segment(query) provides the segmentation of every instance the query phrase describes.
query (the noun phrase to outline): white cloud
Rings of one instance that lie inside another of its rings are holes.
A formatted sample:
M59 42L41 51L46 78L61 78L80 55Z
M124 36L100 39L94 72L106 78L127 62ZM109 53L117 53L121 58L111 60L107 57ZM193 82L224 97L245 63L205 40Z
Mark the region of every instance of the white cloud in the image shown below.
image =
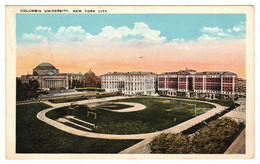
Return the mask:
M85 44L110 44L114 42L120 43L135 44L140 45L159 44L165 42L166 38L159 35L162 33L158 30L150 29L148 25L142 22L136 22L132 29L125 26L120 26L122 27L115 28L111 26L105 26L99 34L95 35L88 33L80 26L60 27L56 33L52 31L50 27L39 26L35 28L34 33L28 34L24 34L25 36L23 39L34 41L38 35L38 40L44 39L44 40L48 39L50 41L60 42L64 43L75 42L81 42ZM30 37L26 35L36 35Z
M173 41L171 42L182 43L185 41L183 38L176 38L171 40Z
M34 29L37 31L51 31L52 30L51 27L47 27L39 26Z
M224 30L218 27L204 27L200 30L202 33L202 34L198 39L198 41L212 41L219 40L219 39L228 37L229 35L224 32Z
M245 33L246 27L246 22L239 22L241 23L233 27L233 30L236 32L244 31Z
M200 31L204 33L219 33L223 31L223 29L221 29L218 27L203 27Z
M24 33L26 34L23 34L22 38L25 40L42 41L46 39L46 38L40 35L35 34L31 33L27 34L29 33Z
M238 32L242 30L238 27L233 27L233 30L236 32Z
M66 27L68 28L62 26L62 27L59 28L57 33L55 35L55 40L59 42L68 42L73 41L71 42L75 41L78 42L76 41L81 41L85 40L86 34L85 30L80 26L72 26Z
M166 37L161 37L160 35L160 31L150 29L148 25L142 22L137 22L136 24L135 22L133 29L131 29L125 26L120 27L116 29L115 28L111 26L107 26L102 29L102 33L101 31L97 36L93 36L93 39L97 41L110 41L123 42L127 42L133 44L137 43L140 44L154 44L159 43L157 44L164 42L166 39Z
M240 22L240 23L232 27L233 28L224 29L217 27L204 27L200 30L202 34L201 35L198 39L198 41L204 41L221 40L225 39L226 40L243 39L245 39L245 33L246 29L245 22Z
M214 41L218 39L217 37L213 37L206 34L202 34L198 39L198 41Z
M223 37L230 36L228 34L221 32L216 35Z

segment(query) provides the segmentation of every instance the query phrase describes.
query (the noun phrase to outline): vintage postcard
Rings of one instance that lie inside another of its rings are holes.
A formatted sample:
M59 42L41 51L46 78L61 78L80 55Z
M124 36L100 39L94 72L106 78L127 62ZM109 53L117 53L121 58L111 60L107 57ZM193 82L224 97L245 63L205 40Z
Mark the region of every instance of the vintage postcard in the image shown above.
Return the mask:
M11 159L120 159L163 159L190 158L254 158L255 149L254 82L254 6L249 6L6 6L6 91L6 158Z

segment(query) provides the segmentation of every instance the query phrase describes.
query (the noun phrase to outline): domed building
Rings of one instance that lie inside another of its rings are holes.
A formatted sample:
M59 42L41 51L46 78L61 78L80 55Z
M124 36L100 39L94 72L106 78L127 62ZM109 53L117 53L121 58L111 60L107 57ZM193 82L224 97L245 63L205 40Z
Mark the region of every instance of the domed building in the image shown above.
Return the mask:
M39 64L38 66L33 69L33 75L50 75L59 74L59 70L55 68L52 64L44 62L44 63Z
M49 63L48 63L45 62L40 64L33 69L33 74L31 75L22 75L20 79L25 83L28 83L30 79L34 79L38 81L41 89L47 90L56 89L68 89L69 85L68 81L69 79L69 75L67 74L60 74L58 69L56 67Z
M100 78L96 76L94 72L90 69L88 72L86 72L84 77L82 87L87 87L100 88Z

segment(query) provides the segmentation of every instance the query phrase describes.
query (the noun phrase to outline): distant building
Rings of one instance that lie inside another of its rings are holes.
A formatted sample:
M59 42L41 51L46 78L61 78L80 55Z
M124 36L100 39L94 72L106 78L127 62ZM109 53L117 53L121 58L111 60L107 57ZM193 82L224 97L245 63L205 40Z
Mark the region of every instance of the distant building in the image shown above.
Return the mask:
M241 78L238 78L237 87L238 85L238 95L240 96L244 96L245 98L246 94L246 80Z
M83 87L87 87L100 88L100 85L101 81L100 83L100 78L96 76L94 72L90 69L88 72L86 72L83 78L82 88Z
M84 73L83 75L80 71L79 73L63 73L66 74L68 76L69 82L69 88L73 88L76 86L73 86L73 81L76 81L81 84L84 78Z
M72 83L76 82L79 87L92 87L96 88L101 86L101 88L108 92L120 92L126 95L152 95L158 93L162 95L180 96L201 98L214 99L233 99L238 96L245 96L246 92L246 80L238 79L236 74L228 71L220 72L207 71L203 72L196 72L196 70L187 69L176 72L166 72L158 75L151 72L110 72L98 77L95 74L91 69L83 75L80 73L77 74L73 73L59 73L59 69L55 68L51 63L41 63L33 69L33 74L23 75L20 78L23 83L28 83L30 79L34 79L38 81L41 89L52 90L73 88Z
M110 72L101 76L101 83L102 89L105 89L105 91L112 92L121 92L126 95L151 95L156 93L156 83L157 75L151 72Z
M55 68L52 64L48 63L42 63L40 64L36 67L33 69L33 75L52 75L59 74L59 70Z
M33 74L23 75L20 78L23 83L28 83L30 79L34 79L38 81L40 85L40 88L46 90L59 90L63 89L74 88L73 85L73 81L76 81L80 88L81 87L96 87L100 86L100 78L96 76L94 72L91 71L91 69L86 73L85 74L79 73L59 73L59 69L58 69L51 64L46 62L40 64L33 69Z
M168 72L158 75L158 90L159 94L166 95L181 96L201 98L216 99L234 99L237 95L237 74L230 72L196 72L195 70L191 70L185 69L187 70L183 70L176 72Z
M105 89L105 91L114 92L120 92L126 95L149 95L157 93L161 95L181 96L212 99L233 99L237 97L238 87L237 83L238 79L236 74L228 71L222 72L212 72L208 71L202 72L196 72L196 70L187 69L185 70L181 70L177 72L167 72L157 75L151 72L110 72L101 76L102 89Z
M42 63L33 69L33 74L31 75L22 75L21 78L20 78L23 83L28 83L30 79L34 79L38 81L40 85L40 88L48 90L55 88L63 89L68 89L69 85L68 81L69 79L68 75L66 74L60 74L58 69L55 68L52 64L48 63Z

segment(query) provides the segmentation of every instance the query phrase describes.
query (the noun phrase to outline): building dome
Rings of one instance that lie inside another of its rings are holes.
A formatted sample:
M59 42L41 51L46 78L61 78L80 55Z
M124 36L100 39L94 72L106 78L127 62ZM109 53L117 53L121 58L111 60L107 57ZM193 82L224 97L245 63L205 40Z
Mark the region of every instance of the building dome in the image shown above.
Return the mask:
M86 75L95 75L95 73L90 69L89 71L84 74Z
M52 64L44 62L44 63L39 64L34 70L49 70L56 69Z
M44 63L39 64L38 66L33 69L33 75L52 75L59 74L59 70L55 68L52 64L44 62Z

